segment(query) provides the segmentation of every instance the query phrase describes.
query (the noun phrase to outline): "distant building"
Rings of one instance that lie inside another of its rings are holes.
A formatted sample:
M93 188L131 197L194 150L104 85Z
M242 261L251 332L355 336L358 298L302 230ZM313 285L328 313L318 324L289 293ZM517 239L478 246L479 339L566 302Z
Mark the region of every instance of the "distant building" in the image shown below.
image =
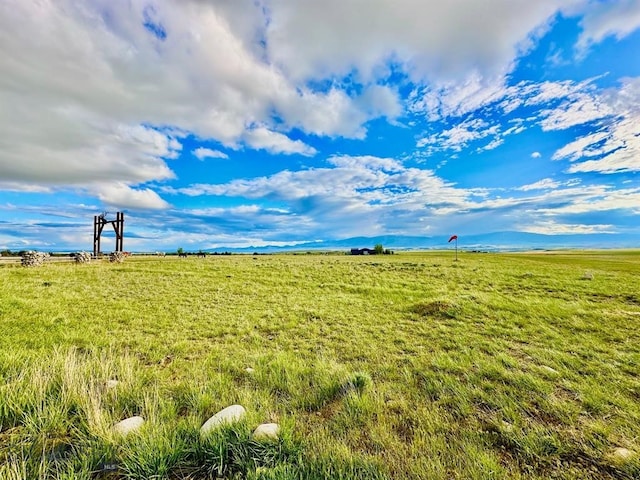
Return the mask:
M351 252L351 255L373 255L377 253L374 249L366 248L362 248L360 249L356 248L352 248L350 252Z

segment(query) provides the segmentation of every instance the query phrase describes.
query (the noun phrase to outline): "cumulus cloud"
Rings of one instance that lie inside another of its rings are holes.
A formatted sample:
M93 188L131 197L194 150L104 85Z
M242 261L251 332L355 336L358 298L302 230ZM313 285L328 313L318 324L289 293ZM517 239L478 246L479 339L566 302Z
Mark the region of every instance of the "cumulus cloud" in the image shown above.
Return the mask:
M200 160L203 160L209 158L214 158L225 159L229 158L227 154L218 150L208 149L210 148L199 147L193 151L193 155Z
M443 181L431 171L405 167L395 159L370 156L337 156L329 158L327 167L304 169L296 172L285 170L270 176L250 179L238 179L222 184L197 184L178 189L164 188L166 194L196 196L207 195L240 198L252 200L265 198L284 206L293 218L313 219L312 226L319 231L332 224L333 234L349 236L360 234L376 235L384 231L384 225L400 223L400 218L415 218L415 224L410 228L418 230L424 227L427 217L444 214L441 209L464 206L469 193ZM311 227L308 223L304 230L308 232Z
M136 189L122 183L111 183L107 184L99 184L94 186L93 191L103 203L121 209L161 209L168 208L169 204L165 201L155 192L148 188Z
M540 0L536 2L504 0L479 3L472 0L459 0L447 2L404 0L391 3L381 0L368 1L365 9L361 3L352 1L330 0L320 3L310 0L292 2L273 0L268 3L271 15L267 33L270 57L293 78L305 79L347 74L354 70L365 80L376 77L389 59L403 62L414 79L427 79L438 84L466 77L469 72L476 72L483 77L494 78L509 71L515 58L531 46L531 39L544 30L560 7L575 5L575 1Z
M0 115L0 176L6 181L60 184L64 185L101 180L141 183L174 177L167 161L180 154L182 137L191 134L237 148L240 141L278 152L312 154L312 149L273 133L268 141L263 131L252 131L250 126L259 123L269 130L275 112L282 128L299 128L312 134L363 138L366 131L364 124L373 117L398 115L399 107L393 92L385 87L372 87L371 93L352 96L339 89L315 90L291 81L280 69L269 62L263 45L267 20L263 11L250 1L209 3L189 1L179 3L135 0L124 4L103 0L82 4L68 0L40 2L9 0L0 4L0 39L4 53L0 59L0 102L3 106Z
M27 158L43 158L60 166L77 166L71 159L101 150L102 158L84 162L100 170L118 172L121 166L113 149L113 131L122 128L145 128L149 125L166 125L232 146L244 138L256 139L246 126L261 121L268 129L274 109L286 126L318 135L364 138L367 120L380 116L394 119L403 111L395 91L374 81L384 76L388 60L399 62L419 83L430 82L436 89L421 93L421 102L441 102L441 110L469 109L487 102L503 85L502 79L515 59L548 24L558 10L576 2L501 0L481 5L474 1L438 2L403 1L399 4L377 1L362 9L358 3L332 0L328 3L267 1L263 6L247 1L210 3L191 1L177 3L135 0L125 5L102 0L81 5L69 0L39 2L10 0L1 5L1 42L6 53L0 63L2 78L3 127L8 127L1 140L13 147L0 158L5 178L24 180L50 178L49 172L39 176L34 165L22 166ZM170 178L163 150L145 152L149 168L136 172L124 169L117 181L146 181ZM351 95L337 87L326 90L312 90L300 79L322 79L342 76L354 70L366 85L361 95ZM139 144L128 144L126 154L136 156ZM77 176L86 179L89 171Z
M246 131L244 135L244 139L248 145L255 149L262 149L275 154L281 153L284 154L298 154L306 156L312 156L317 153L316 149L299 140L293 140L281 133L272 131L262 127L257 127Z
M177 193L194 196L199 195L213 195L252 198L268 197L277 200L296 201L308 198L322 198L328 201L337 198L347 198L362 205L395 204L413 201L416 192L425 197L421 200L431 198L436 204L443 197L462 199L466 195L458 191L434 175L431 171L405 168L396 160L368 156L364 157L338 156L328 160L332 167L307 169L293 172L287 170L279 172L271 176L252 179L238 179L225 184L196 185L180 189L165 189L169 193Z
M582 50L587 48L592 44L600 42L607 37L614 36L619 39L628 35L640 27L640 4L635 0L619 0L615 2L590 2L585 14L580 23L583 29L577 44L578 48Z
M505 78L517 57L528 50L560 11L583 5L579 0L501 0L480 4L472 0L433 2L406 0L393 4L376 0L363 9L359 3L334 0L326 2L269 0L262 4L248 1L210 3L190 0L181 3L135 0L125 4L99 0L86 5L68 0L21 1L8 0L0 5L0 37L5 53L0 60L2 112L0 116L0 173L6 181L74 183L99 179L138 183L173 178L168 160L180 153L182 136L190 133L237 149L241 143L275 153L314 154L314 148L286 138L286 130L296 128L315 135L365 138L367 121L382 116L392 121L404 112L397 91L379 82L389 76L388 62L396 63L419 85L410 102L410 109L426 111L430 116L462 115L505 96ZM597 25L595 9L584 18L585 31L594 42L611 30L623 34L634 28L632 21L622 24L620 19L634 16L637 9L628 2ZM338 78L353 73L363 87L359 93L348 91L337 82L329 88L312 88L310 81ZM548 114L548 128L558 128L567 121ZM581 111L594 119L608 111L586 111L582 106ZM169 131L152 126L170 126Z
M247 179L239 179L219 184L195 184L184 188L164 190L170 195L229 197L253 206L256 200L267 199L271 205L278 205L276 212L257 208L240 210L236 207L210 210L207 215L215 216L218 225L251 225L258 229L269 221L273 228L268 230L280 238L330 238L387 233L420 234L459 226L469 231L482 231L483 225L529 231L533 228L546 233L588 233L608 230L600 224L588 225L581 216L590 212L623 211L633 215L639 212L640 190L631 188L621 191L609 185L581 185L573 179L557 180L546 178L531 184L505 191L460 188L438 177L433 171L409 168L396 159L371 156L343 156L329 157L326 167L305 169L294 172L285 170L269 176Z

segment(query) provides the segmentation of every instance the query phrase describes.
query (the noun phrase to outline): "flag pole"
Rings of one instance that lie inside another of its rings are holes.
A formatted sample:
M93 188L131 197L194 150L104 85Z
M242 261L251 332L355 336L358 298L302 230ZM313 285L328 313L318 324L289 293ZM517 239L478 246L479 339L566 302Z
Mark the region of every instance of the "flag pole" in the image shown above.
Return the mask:
M449 238L448 243L449 243L454 240L455 240L455 261L459 260L458 259L458 237L457 235L453 235Z

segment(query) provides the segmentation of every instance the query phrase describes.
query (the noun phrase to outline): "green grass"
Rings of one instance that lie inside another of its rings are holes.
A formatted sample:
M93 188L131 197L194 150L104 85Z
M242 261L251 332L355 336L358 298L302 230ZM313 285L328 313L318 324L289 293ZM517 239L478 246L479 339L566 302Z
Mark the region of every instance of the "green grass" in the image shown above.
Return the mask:
M627 251L518 254L460 254L456 263L450 252L416 253L363 257L323 255L219 256L205 258L129 258L123 263L51 264L38 268L0 266L0 478L240 478L261 479L354 478L501 479L629 479L640 477L640 252ZM201 439L198 428L213 414L231 404L242 404L249 412L243 420ZM110 431L113 423L138 414L147 421L138 433L121 438ZM253 428L268 421L282 425L279 440L263 443L251 439ZM629 458L616 457L617 447L631 451Z

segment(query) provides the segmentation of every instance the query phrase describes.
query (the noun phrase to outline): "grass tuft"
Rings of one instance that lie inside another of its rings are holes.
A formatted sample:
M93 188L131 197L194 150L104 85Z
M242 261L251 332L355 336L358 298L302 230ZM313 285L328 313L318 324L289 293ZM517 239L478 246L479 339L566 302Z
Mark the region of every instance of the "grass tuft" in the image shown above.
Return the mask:
M410 311L420 317L429 318L427 317L444 318L456 318L457 308L453 305L445 301L434 301L432 302L415 304L411 307Z

